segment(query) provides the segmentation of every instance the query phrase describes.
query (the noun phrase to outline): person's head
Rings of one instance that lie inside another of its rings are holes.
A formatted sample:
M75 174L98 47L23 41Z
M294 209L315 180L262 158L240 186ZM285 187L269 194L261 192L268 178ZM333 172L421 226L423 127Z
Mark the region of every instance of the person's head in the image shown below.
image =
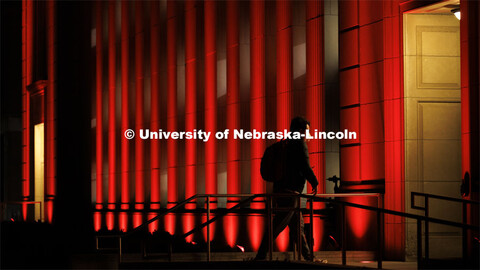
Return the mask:
M309 121L302 117L298 116L294 118L293 118L290 125L290 131L293 132L300 132L301 134L305 134L306 130L310 129L310 125ZM306 139L306 136L303 138Z

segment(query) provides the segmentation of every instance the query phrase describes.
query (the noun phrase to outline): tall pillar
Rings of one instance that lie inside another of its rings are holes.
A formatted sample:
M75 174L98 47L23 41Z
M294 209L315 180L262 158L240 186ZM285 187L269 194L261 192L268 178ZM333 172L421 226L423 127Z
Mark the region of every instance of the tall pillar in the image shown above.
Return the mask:
M479 201L479 166L480 161L479 154L479 121L480 117L479 108L479 87L480 67L479 63L480 59L479 44L480 31L479 20L480 6L477 1L460 1L461 17L460 24L461 46L461 118L462 154L462 174L463 182L462 184L463 198L476 201ZM466 239L467 243L465 254L470 262L475 264L478 268L478 256L479 252L478 247L478 232L467 231ZM478 206L467 205L467 223L478 226L479 222Z
M239 11L238 13L239 3L237 0L233 0L226 3L227 44L227 128L232 133L234 129L240 128L240 95L239 91L240 81L239 77L240 73L239 67L240 63L239 54ZM237 194L241 193L240 179L240 156L239 141L234 139L231 134L227 140L227 194ZM224 230L227 243L232 248L235 244L237 239L239 224L238 216L232 215L225 217ZM227 203L227 208L235 205Z
M103 109L103 43L103 31L102 8L102 1L97 1L95 5L96 19L96 92L96 147L95 149L96 155L96 209L98 210L102 209L103 197ZM94 228L96 232L101 229L101 213L97 212L94 215Z
M189 131L192 132L197 127L197 123L196 119L197 115L196 70L196 63L197 59L196 52L196 16L197 8L194 0L185 1L185 86L185 131ZM196 177L197 149L196 140L185 140L185 198L188 198L196 194ZM189 209L196 207L192 204L188 204L186 207L191 208Z
M204 45L205 54L205 130L215 135L217 128L217 63L216 40L216 1L206 0L204 3L204 24L205 46ZM205 193L210 194L217 194L217 143L215 137L209 139L209 141L205 142ZM215 232L214 226L211 226L210 240L212 240ZM216 198L212 198L211 208L216 208Z
M254 129L261 132L265 130L265 1L250 1L250 80L250 130ZM265 183L260 174L260 162L265 148L265 144L264 140L250 140L251 150L251 163L250 167L251 179L251 192L255 194L265 193ZM258 249L263 233L263 218L259 216L251 216L250 223L250 230L249 234L251 243L254 250ZM265 206L260 202L255 202L251 204L251 208L256 209L261 209Z
M136 111L135 116L135 130L139 131L141 129L145 127L144 116L144 43L143 2L137 0L135 3L135 94ZM143 210L143 204L145 201L145 162L144 143L140 136L136 136L135 141L135 209L139 210ZM134 216L134 228L142 224L142 214L137 212Z
M340 146L340 164L342 184L341 192L365 192L374 186L368 183L375 183L385 177L383 99L383 46L382 1L339 1L339 41L340 95L340 130L346 129L357 132L357 138L350 140L342 140ZM375 215L371 212L359 209L347 208L347 218L348 248L364 250L374 249L373 243L367 240L375 234ZM349 202L377 206L376 198L364 197L346 198Z
M401 43L403 33L400 28L402 15L399 11L399 0L392 0L383 2L383 70L371 75L370 79L383 73L383 109L385 170L385 190L383 206L388 209L403 212L405 211L405 199L404 164L405 160L404 151L404 109L402 85L403 79L403 72L401 64L403 56ZM394 260L403 260L405 256L405 218L391 215L384 215L384 258ZM381 6L375 8L376 12L380 12Z
M193 131L197 126L197 88L196 90L197 77L196 64L197 66L196 44L197 28L196 30L197 14L196 0L189 0L185 2L185 131ZM185 140L185 199L195 195L197 191L197 144L196 140ZM186 213L183 217L183 224L184 232L190 231L194 226L194 216ZM194 209L195 205L193 201L185 206L188 209ZM187 238L187 241L193 241L193 235Z
M46 106L45 129L45 181L45 212L47 222L51 223L53 218L53 207L56 190L56 145L55 141L56 135L56 49L56 5L55 1L46 1L47 13L47 68L48 84L45 95Z
M216 1L206 0L204 9L205 27L205 109L205 131L215 134L217 127L217 63L216 40ZM216 139L213 138L205 143L205 192L208 194L213 194L217 193L217 148Z
M116 116L116 108L115 104L116 100L116 42L115 11L115 2L111 0L108 4L108 197L109 209L115 209L116 195ZM115 224L114 219L114 214L110 212L111 213L107 213L107 229L112 230Z
M324 86L325 82L324 75L324 32L323 1L308 0L306 3L306 95L306 116L310 123L310 129L314 130L325 131L325 97ZM319 182L317 193L325 193L325 140L312 140L308 143L310 162L313 170ZM323 221L314 219L314 250L319 250L322 241L323 227ZM314 209L320 209L324 207L322 203L314 203ZM308 184L308 191L312 193L312 188Z
M150 12L151 10L150 25L150 44L151 66L151 131L158 131L160 127L160 97L159 80L160 76L159 69L159 30L160 26L159 17L159 5L156 1L151 3ZM150 197L151 209L159 209L160 207L160 144L159 140L151 140L150 144L151 148L151 174ZM149 231L152 232L158 229L158 221L150 224ZM155 217L157 213L151 213L148 219Z
M177 26L176 1L172 0L168 0L167 3L167 128L169 132L177 131L177 62L176 37ZM177 172L178 160L177 153L178 149L176 140L170 138L167 142L167 162L168 169L167 173L168 183L168 207L173 207L175 202L178 200L177 189L177 182L178 176ZM175 216L171 215L167 215L165 218L165 230L172 234L175 234Z
M129 48L130 50L129 41L129 1L122 1L121 4L121 134L122 132L121 141L121 209L126 211L129 207L129 203L130 197L129 193L130 153L130 141L122 135L124 131L130 128L129 123ZM119 229L125 231L128 229L128 214L122 212L119 216Z
M33 27L34 9L32 0L24 0L22 3L22 56L23 60L22 75L22 139L23 143L22 154L22 193L24 201L28 201L30 196L30 149L30 94L26 87L33 82ZM27 204L23 204L22 207L23 218L26 222L28 211Z
M276 72L277 88L277 130L282 131L286 128L288 131L291 119L292 107L292 89L293 69L292 60L293 62L292 41L292 5L290 0L280 0L276 2L276 38L276 50L277 68Z

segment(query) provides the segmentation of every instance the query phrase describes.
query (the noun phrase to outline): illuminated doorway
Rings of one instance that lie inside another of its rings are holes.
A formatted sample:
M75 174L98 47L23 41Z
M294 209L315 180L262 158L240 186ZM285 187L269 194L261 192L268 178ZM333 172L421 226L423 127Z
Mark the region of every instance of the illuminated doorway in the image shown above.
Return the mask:
M405 208L407 212L424 215L423 212L412 210L410 206L411 191L441 195L461 199L461 112L460 93L461 89L460 64L460 21L450 12L457 3L448 1L414 10L404 14L403 21L404 80L405 150L405 185L406 203ZM429 225L429 258L460 258L462 254L461 229L435 224ZM431 200L429 207L431 217L461 222L461 212L455 203L436 200ZM406 229L406 255L416 256L416 229L414 220L407 220Z
M31 106L30 115L30 119L31 123L29 129L31 135L30 142L31 147L29 151L30 161L30 165L29 172L33 180L32 184L29 188L29 194L33 195L28 198L29 201L33 201L33 219L36 221L45 221L45 141L45 94L47 83L47 81L41 80L29 86L28 89L30 93Z
M41 203L39 204L35 204L35 220L39 220L44 221L43 209L44 201L44 189L45 185L44 168L44 123L34 125L34 201Z

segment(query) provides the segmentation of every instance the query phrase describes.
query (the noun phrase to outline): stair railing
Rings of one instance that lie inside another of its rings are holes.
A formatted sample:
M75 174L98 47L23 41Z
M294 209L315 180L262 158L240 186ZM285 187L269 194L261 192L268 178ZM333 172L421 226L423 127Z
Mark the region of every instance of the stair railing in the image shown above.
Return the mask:
M432 194L427 193L415 192L411 192L411 208L419 210L424 211L425 218L430 216L429 211L430 199L434 199L452 202L462 203L462 223L467 225L467 205L479 205L479 201L468 200L450 197ZM467 245L467 228L462 227L462 253L464 261L466 260L468 250ZM425 222L425 260L429 261L429 223L427 219ZM424 206L417 205L415 198L418 197L423 197Z

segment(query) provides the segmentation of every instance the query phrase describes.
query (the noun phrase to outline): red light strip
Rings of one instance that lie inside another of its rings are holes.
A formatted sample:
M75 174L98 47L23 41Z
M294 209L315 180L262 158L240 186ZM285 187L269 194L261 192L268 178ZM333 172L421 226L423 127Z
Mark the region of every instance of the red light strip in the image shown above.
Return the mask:
M23 146L23 153L22 158L23 168L22 172L23 184L22 182L23 196L23 200L29 200L30 192L30 128L30 95L27 90L27 86L32 83L32 73L33 63L32 59L33 51L33 24L32 20L33 16L33 6L32 1L25 0L22 2L23 30L22 37L23 45L22 50L24 65L22 69L23 76L22 93L22 118L23 130L22 134ZM23 219L26 220L27 216L27 205L23 204L22 213L23 211Z
M123 0L121 3L121 72L122 76L121 83L121 131L122 133L129 128L129 54L129 2ZM128 209L129 197L129 175L130 169L129 164L129 151L130 153L129 144L129 140L122 136L121 137L121 209ZM128 228L128 217L126 213L121 213L119 222L120 230L126 231Z
M259 131L265 130L265 1L252 1L250 4L250 35L251 41L250 46L250 75L251 81L250 104L250 123L251 129L255 129ZM265 142L262 140L251 140L251 193L265 193L265 182L261 179L260 172L260 160L263 154L265 147ZM259 203L254 203L251 208L263 208L264 206Z
M231 131L240 127L240 108L239 85L239 36L238 13L238 0L233 0L226 3L227 21L227 120L227 128ZM227 142L227 186L228 194L237 194L241 192L239 178L239 161L240 157L239 152L239 145L237 140L234 140L232 136L230 136Z
M109 170L108 179L108 195L109 209L115 209L116 194L116 144L116 133L115 112L116 108L115 104L116 92L116 60L115 19L115 2L111 0L108 4L108 85L109 89L108 94L108 166ZM114 228L114 218L113 213L107 213L107 228L110 230Z
M135 123L135 129L137 132L144 127L144 58L144 37L143 12L143 2L137 0L135 3L135 100L136 104ZM136 136L135 141L135 195L136 209L143 209L143 204L145 199L144 178L144 144L140 136ZM139 226L142 222L142 217L141 213L137 213L134 217L134 227Z
M262 132L265 128L265 1L250 1L250 81L250 128ZM265 193L265 183L260 175L260 162L266 143L262 140L251 140L251 163L250 167L251 179L251 193ZM253 249L257 250L261 241L264 229L263 216L248 216L249 232L249 238ZM255 202L251 204L251 209L260 209L264 208L263 202Z
M196 14L197 10L195 5L195 1L186 1L185 4L185 81L185 131L193 131L196 127L197 123L196 119L197 115L197 108L196 104L197 100L196 89ZM196 177L197 149L196 140L185 140L185 198L188 198L196 194ZM189 209L194 208L194 204L187 204L185 208Z
M324 81L324 45L323 41L324 35L323 10L323 2L310 0L305 2L306 6L306 79L306 117L311 122L311 129L325 130L325 104ZM310 161L319 182L318 193L325 193L325 140L311 140L309 143ZM321 220L314 220L314 237L314 251L319 250L321 244L323 225ZM314 209L322 209L324 204L318 202L314 204ZM313 192L311 186L307 184L309 192ZM308 203L307 208L311 207Z
M167 3L167 105L167 125L168 131L177 131L177 72L176 29L176 1L172 0L168 0ZM169 208L174 204L170 204L177 201L177 153L177 144L176 140L170 139L167 142L167 155L168 169L167 173L168 181L168 195ZM165 216L165 229L173 235L175 232L175 221L174 216Z
M160 126L160 108L159 85L159 47L159 30L160 26L159 21L159 7L158 2L151 2L150 40L151 68L151 130L157 131ZM150 195L151 209L160 209L160 153L159 149L160 145L158 140L151 140L151 180ZM150 232L158 230L158 221L150 224L149 228ZM156 213L152 213L152 219Z
M239 128L240 118L239 81L239 17L238 10L239 6L237 0L233 0L226 3L227 49L227 128L232 131ZM240 180L240 164L239 145L237 140L230 136L227 142L227 194L237 194L241 193ZM226 216L224 226L225 237L229 246L231 247L235 246L238 233L238 223L239 221L237 216ZM227 204L228 208L235 204Z
M292 17L291 13L292 7L290 0L282 0L276 2L276 6L277 50L276 49L277 61L276 69L277 77L277 130L281 130L288 129L291 117L291 112L292 104L291 106L292 88L293 68L292 63L293 59L292 44Z
M205 36L205 130L208 132L213 132L210 134L215 134L217 127L217 72L216 33L216 1L207 0L204 2ZM217 148L216 139L214 138L209 140L205 144L205 193L210 194L217 194ZM214 208L215 204L212 205Z
M96 209L100 209L103 207L99 204L103 203L103 131L102 133L103 125L103 119L102 108L103 100L102 96L103 88L103 37L102 10L102 1L97 1L96 4L96 204L97 202ZM94 228L97 232L101 227L101 217L100 213L96 213L94 217Z
M45 204L45 209L46 219L48 223L51 223L53 218L53 198L56 193L56 162L55 158L56 154L56 148L55 139L56 135L55 122L56 114L55 107L56 85L56 78L55 61L56 63L55 38L56 23L55 2L53 1L46 2L47 8L47 48L48 60L47 64L48 70L48 85L46 93L46 122L45 120L46 128L45 127L46 134L45 147L46 165L45 175L46 183L46 192L47 198Z

